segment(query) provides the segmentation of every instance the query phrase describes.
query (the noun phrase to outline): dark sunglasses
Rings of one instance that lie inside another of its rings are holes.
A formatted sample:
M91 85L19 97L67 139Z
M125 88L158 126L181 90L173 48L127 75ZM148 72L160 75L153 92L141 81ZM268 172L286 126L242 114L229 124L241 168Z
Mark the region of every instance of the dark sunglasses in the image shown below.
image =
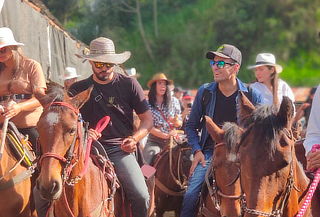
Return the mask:
M94 62L95 67L100 69L104 67L105 66L107 67L105 68L110 68L114 66L115 64L108 63L98 62Z
M210 65L211 67L215 65L216 63L217 65L217 67L220 68L224 68L226 64L231 65L232 66L236 64L234 63L230 63L223 61L218 61L210 60Z

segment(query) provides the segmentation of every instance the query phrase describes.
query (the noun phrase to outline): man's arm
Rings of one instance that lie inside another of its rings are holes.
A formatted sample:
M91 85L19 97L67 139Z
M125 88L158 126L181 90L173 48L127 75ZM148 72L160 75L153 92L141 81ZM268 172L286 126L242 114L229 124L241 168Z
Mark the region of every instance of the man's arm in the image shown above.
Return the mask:
M147 111L141 114L138 114L138 116L140 120L140 124L137 131L136 131L132 137L137 141L139 141L145 137L149 132L153 126L153 121L152 114L150 110L147 110Z
M135 151L137 147L136 146L139 141L147 135L150 130L153 126L153 123L152 114L150 110L147 110L146 112L139 114L138 115L138 116L140 120L140 126L139 126L137 131L131 136L128 136L130 137L124 139L122 143L121 148L123 151L131 153L131 152Z
M194 103L192 107L188 122L187 121L186 128L186 132L188 140L188 144L192 147L192 151L193 153L198 150L201 150L201 147L199 143L200 138L199 136L199 132L198 130L201 123L200 122L202 115L202 96L204 91L204 87L200 87L195 98Z

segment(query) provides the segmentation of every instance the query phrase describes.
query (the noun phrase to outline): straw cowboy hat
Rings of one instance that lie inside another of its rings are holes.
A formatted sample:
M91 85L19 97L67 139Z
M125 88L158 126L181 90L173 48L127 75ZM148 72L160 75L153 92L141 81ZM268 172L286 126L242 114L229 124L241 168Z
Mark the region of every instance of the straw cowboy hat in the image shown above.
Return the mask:
M61 77L62 80L66 80L74 78L77 78L81 76L82 75L78 75L75 68L73 67L66 67L64 74Z
M252 69L257 67L266 65L269 66L274 66L277 73L281 73L283 69L281 65L277 64L276 63L276 59L274 55L270 53L261 53L256 56L256 61L255 65L249 66L248 69Z
M16 41L14 38L14 36L10 28L6 27L1 27L0 30L0 48L2 48L8 46L24 46L24 44Z
M168 84L171 84L169 85L173 84L173 81L172 80L168 80L165 74L163 73L158 73L154 75L151 80L148 81L147 85L150 89L152 85L152 84L157 81L162 80L164 80L168 82Z
M99 38L92 40L90 44L90 48L88 54L78 55L76 56L79 56L85 59L90 60L96 62L100 62L117 64L121 64L128 60L130 58L131 54L128 50L124 52L119 54L115 53L115 48L114 44L112 40L104 37L99 37Z

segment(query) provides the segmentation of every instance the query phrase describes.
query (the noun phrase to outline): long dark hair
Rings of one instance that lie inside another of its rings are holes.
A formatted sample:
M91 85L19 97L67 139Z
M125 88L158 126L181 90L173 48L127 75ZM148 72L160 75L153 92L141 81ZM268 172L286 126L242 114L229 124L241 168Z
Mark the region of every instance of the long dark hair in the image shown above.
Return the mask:
M156 101L156 83L158 82L153 82L150 89L148 94L149 102L152 107L155 107ZM171 104L171 95L168 82L166 82L166 91L163 97L164 97L163 102L164 106L166 107Z

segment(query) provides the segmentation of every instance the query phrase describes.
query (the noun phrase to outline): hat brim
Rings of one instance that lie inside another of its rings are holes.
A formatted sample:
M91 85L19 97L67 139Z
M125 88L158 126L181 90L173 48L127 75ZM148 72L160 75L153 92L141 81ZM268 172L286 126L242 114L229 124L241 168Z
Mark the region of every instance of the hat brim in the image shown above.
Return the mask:
M81 77L81 75L76 75L78 76L69 76L65 77L61 76L59 77L63 80L68 80L69 79Z
M125 62L130 58L131 54L131 52L127 51L124 52L119 54L96 54L80 55L76 55L79 57L96 62L100 62L117 64L121 64Z
M215 56L218 56L224 58L230 59L232 58L221 53L213 51L209 51L208 53L207 51L206 58L209 59L214 59Z
M248 69L252 69L262 66L271 66L275 67L275 69L278 74L282 72L283 71L283 67L282 66L278 64L274 64L270 63L271 64L265 63L261 64L252 65L247 67Z
M157 81L159 80L163 80L167 81L169 85L172 85L174 83L173 80L161 79L153 79L149 81L148 81L147 85L150 89L152 85L152 84Z
M24 44L19 42L10 42L12 43L8 43L0 44L0 48L6 47L9 46L24 46Z

